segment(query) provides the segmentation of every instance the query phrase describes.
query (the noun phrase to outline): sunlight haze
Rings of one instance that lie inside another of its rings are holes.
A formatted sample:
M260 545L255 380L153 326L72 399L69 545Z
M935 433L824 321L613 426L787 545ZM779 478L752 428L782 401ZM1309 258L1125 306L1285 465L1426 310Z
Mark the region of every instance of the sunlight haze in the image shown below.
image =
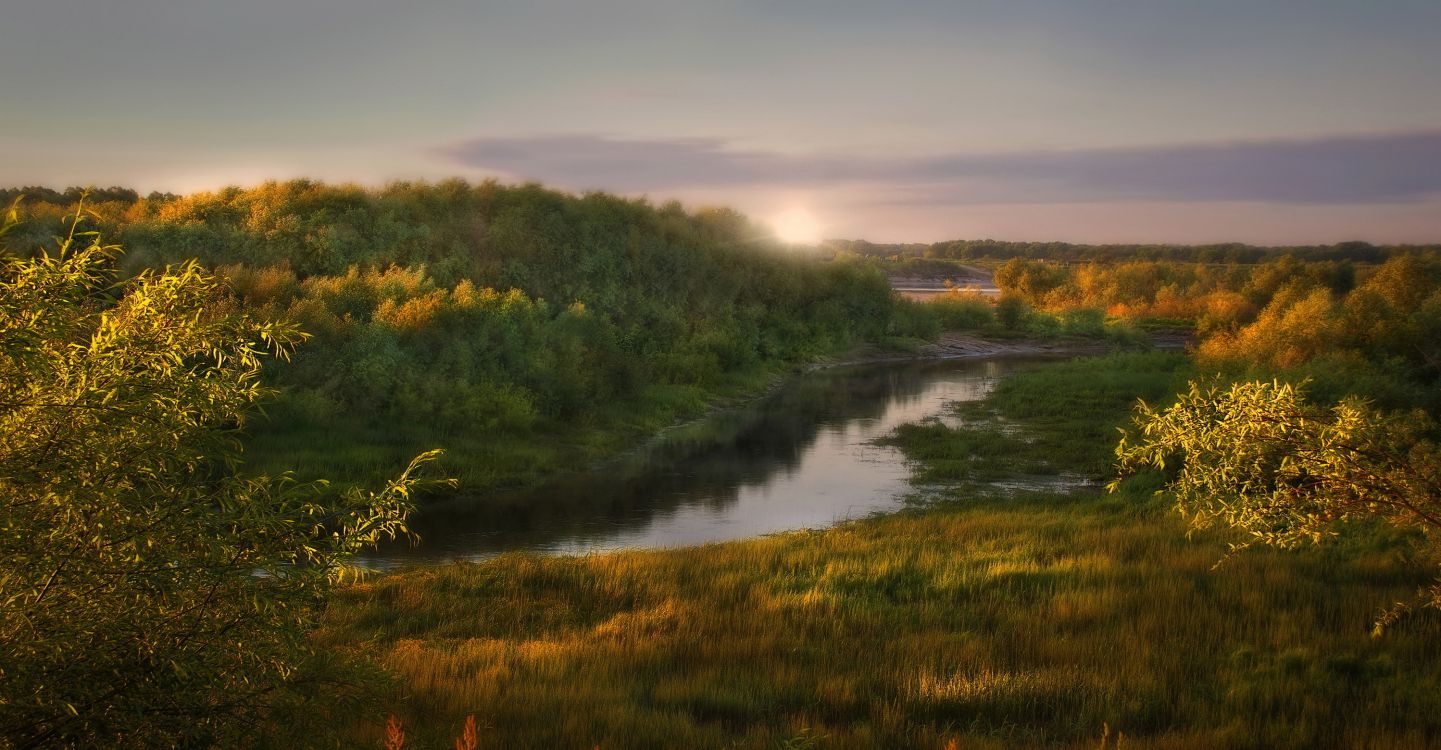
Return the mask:
M773 194L805 190L828 221L824 236L932 242L960 237L1087 241L1433 241L1441 236L1441 47L1434 43L1441 5L1423 0L1076 2L1057 0L950 3L916 0L881 7L859 2L541 1L522 4L436 0L403 4L309 0L224 3L213 0L51 0L6 8L0 28L0 65L8 72L0 137L0 180L8 184L115 184L177 193L300 176L377 185L396 179L493 178L734 207L759 218L779 212Z

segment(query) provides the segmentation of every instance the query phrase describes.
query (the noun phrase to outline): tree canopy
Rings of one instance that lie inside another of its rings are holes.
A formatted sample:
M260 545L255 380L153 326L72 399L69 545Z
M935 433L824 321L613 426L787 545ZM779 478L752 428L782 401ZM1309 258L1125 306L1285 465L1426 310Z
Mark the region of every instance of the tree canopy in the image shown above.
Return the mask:
M122 272L138 273L192 260L229 282L239 307L258 320L293 320L315 336L289 360L267 363L265 380L283 391L268 420L253 425L249 456L258 465L321 476L383 478L401 470L411 456L431 445L447 447L447 472L461 478L466 493L530 480L557 467L595 459L625 439L694 413L730 384L866 340L910 332L919 321L896 304L884 276L864 262L823 260L780 246L764 230L728 209L686 209L598 193L572 195L532 185L505 186L492 182L397 183L378 189L295 180L188 195L95 204L96 225L125 244ZM27 197L26 223L14 235L16 251L29 252L64 230L67 207Z
M241 313L220 282L192 263L141 273L117 283L117 249L92 232L77 232L78 217L54 253L9 258L0 265L0 637L0 741L17 747L222 744L284 702L304 676L305 636L318 604L347 570L349 556L369 543L403 532L421 457L379 493L244 474L239 458L239 431L269 390L259 380L266 358L285 355L303 336L290 324L257 321Z

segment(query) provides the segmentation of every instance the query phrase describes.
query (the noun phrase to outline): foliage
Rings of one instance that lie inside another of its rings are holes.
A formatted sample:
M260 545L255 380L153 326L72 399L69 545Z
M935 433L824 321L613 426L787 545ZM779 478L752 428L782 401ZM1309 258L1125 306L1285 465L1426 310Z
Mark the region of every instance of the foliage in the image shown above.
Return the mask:
M1309 281L1304 276L1271 282L1276 288L1262 305L1257 318L1235 331L1219 333L1204 342L1199 351L1202 360L1219 364L1252 363L1281 368L1295 367L1323 356L1354 354L1371 360L1395 363L1399 376L1429 383L1441 377L1441 254L1398 256L1365 275L1351 288L1344 292Z
M304 638L321 601L345 573L348 556L368 544L404 532L417 467L432 457L426 453L381 492L347 491L239 473L238 436L250 413L268 392L259 379L266 354L285 356L302 336L289 324L256 322L238 312L219 282L190 263L114 282L117 247L103 243L97 233L76 231L79 215L55 252L6 260L0 271L0 508L0 737L13 746L202 745L235 741L244 724L262 719L302 687L308 651Z
M40 201L67 208L79 206L82 202L92 204L114 202L132 204L140 199L139 194L133 189L116 186L108 188L86 188L74 186L61 190L57 190L41 186L27 186L18 188L0 188L0 202L11 203L22 197L32 201ZM168 194L152 193L151 200L163 199Z
M893 301L889 326L887 333L892 341L927 341L935 339L944 327L929 304L897 295Z
M740 215L724 209L687 210L596 193L576 197L531 185L399 183L377 190L299 180L103 206L101 224L119 232L128 250L123 262L131 272L195 258L229 281L242 308L260 320L296 320L316 337L290 361L267 364L267 381L285 390L271 422L258 424L250 455L266 467L352 476L389 476L425 445L446 444L457 472L471 491L596 459L592 444L612 445L692 412L669 407L678 388L700 404L742 381L867 340L930 335L935 325L918 311L895 302L882 273L864 262L824 262L784 249ZM38 203L30 216L33 232L47 228L57 209Z
M1385 416L1352 399L1326 410L1308 404L1294 385L1245 381L1226 388L1204 388L1194 383L1173 405L1160 410L1141 403L1137 408L1136 433L1123 439L1116 452L1123 472L1145 467L1169 471L1167 487L1185 517L1196 529L1221 525L1241 530L1251 542L1291 549L1337 536L1339 526L1359 521L1379 519L1401 528L1420 531L1432 546L1441 527L1441 448L1421 436L1431 426L1423 414ZM1426 593L1429 605L1441 606L1440 583Z
M966 484L938 486L926 507L830 528L700 547L572 557L508 555L487 561L407 571L348 589L328 612L321 639L340 648L371 652L404 677L394 699L418 743L448 744L451 729L472 713L495 747L776 747L799 736L825 737L824 748L1093 747L1105 724L1132 746L1179 748L1428 748L1441 738L1441 685L1434 654L1441 617L1411 617L1385 639L1367 638L1364 626L1377 608L1427 580L1382 538L1286 553L1260 549L1215 572L1210 535L1187 540L1179 520L1146 501L1155 482L1128 481L1122 498L1074 488L1041 492ZM934 442L984 442L966 433L1006 431L1019 443L1041 439L1058 471L1090 473L1105 464L1106 434L1125 421L1136 393L1163 398L1187 364L1179 355L1146 354L1042 365L1007 378L959 427L933 433ZM355 741L380 746L384 712ZM1092 423L1067 451L1056 444L1081 421ZM923 475L938 465L906 448ZM1002 469L1010 455L986 459Z
M927 300L927 305L938 320L942 329L949 330L972 330L988 328L995 323L996 313L995 307L990 300L980 293L953 289Z
M1133 344L1144 342L1147 338L1126 320L1108 318L1102 310L1092 307L1077 307L1056 312L1035 309L1018 294L1008 293L994 299L979 292L953 287L946 292L931 297L921 304L933 319L936 329L955 331L976 331L984 335L999 338L1021 336L1042 339L1069 337L1105 339Z
M1036 303L1066 282L1068 275L1064 267L1044 262L1013 259L1003 264L995 270L994 279L997 287L1018 297Z
M1334 296L1348 295L1360 282L1373 277L1383 286L1391 286L1392 267L1433 266L1436 254L1412 250L1393 254L1383 267L1358 267L1348 260L1298 260L1288 254L1259 264L1215 264L1173 260L1092 261L1082 264L1015 258L997 266L993 280L1004 295L1018 298L1034 309L1057 314L1086 309L1099 309L1108 317L1169 327L1194 328L1200 335L1228 334L1255 321L1259 312L1278 298L1304 296L1314 291L1327 290Z

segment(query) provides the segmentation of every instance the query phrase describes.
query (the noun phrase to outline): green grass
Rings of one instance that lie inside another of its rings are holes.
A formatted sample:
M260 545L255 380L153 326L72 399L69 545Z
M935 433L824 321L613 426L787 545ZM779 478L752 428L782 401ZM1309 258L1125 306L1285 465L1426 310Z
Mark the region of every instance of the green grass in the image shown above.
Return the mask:
M1001 382L986 400L956 404L953 410L965 429L953 429L936 420L903 426L886 442L901 447L917 464L915 479L923 483L988 482L1021 475L1079 474L1098 479L1109 473L1119 427L1129 426L1129 412L1138 399L1153 401L1165 399L1183 388L1192 369L1183 354L1153 352L1116 354L1047 364Z
M445 747L470 713L479 720L482 747L612 748L711 747L939 748L1095 747L1105 724L1124 735L1126 748L1425 748L1441 742L1440 616L1423 611L1377 640L1368 634L1375 614L1427 581L1429 573L1379 536L1297 553L1247 551L1212 569L1224 551L1224 538L1187 534L1180 520L1151 498L1146 478L1130 481L1122 494L986 491L980 480L1010 460L1084 474L1101 467L1137 393L1165 394L1185 366L1167 355L1127 355L1040 367L1007 380L955 430L936 425L903 440L923 476L935 462L1006 437L1017 454L994 449L974 473L933 489L931 505L833 528L680 550L627 552L575 558L510 555L486 562L414 570L350 588L330 607L318 644L372 656L400 677L387 705L405 720L416 747ZM355 741L380 746L379 713L362 722Z

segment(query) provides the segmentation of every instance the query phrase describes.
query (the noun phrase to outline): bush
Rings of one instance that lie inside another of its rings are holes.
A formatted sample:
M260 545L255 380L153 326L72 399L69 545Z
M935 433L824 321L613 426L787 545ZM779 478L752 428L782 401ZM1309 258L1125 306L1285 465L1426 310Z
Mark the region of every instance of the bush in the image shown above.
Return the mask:
M226 746L240 743L241 733L302 693L310 654L305 637L320 606L356 550L404 531L418 459L382 492L329 492L324 485L242 475L236 454L238 429L267 391L258 382L266 352L284 356L301 337L293 327L236 315L220 284L193 264L142 274L116 285L115 247L73 229L56 254L11 259L0 265L0 457L0 736L19 746Z
M991 300L978 293L952 290L929 300L927 306L938 320L942 329L949 330L977 330L993 325L995 321L995 314Z
M1005 330L1016 330L1025 322L1030 312L1030 308L1024 299L1019 296L1011 294L1001 296L995 307L995 318Z

